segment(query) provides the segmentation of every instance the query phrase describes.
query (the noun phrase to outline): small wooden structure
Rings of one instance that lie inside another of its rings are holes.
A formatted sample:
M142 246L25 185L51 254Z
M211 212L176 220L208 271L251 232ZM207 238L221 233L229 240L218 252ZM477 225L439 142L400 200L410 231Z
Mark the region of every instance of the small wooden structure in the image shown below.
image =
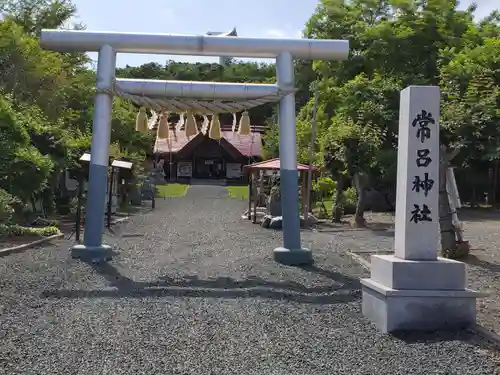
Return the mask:
M269 175L273 174L279 176L280 166L280 158L275 158L244 166L244 176L248 179L249 187L248 218L249 221L252 217L252 202L253 204L253 223L256 223L258 201L259 195L257 192L257 187L258 175L260 175L260 191L263 192L264 184L263 178L266 173ZM297 163L298 178L302 193L302 209L304 212L304 208L309 206L306 201L308 194L305 194L307 187L307 174L310 169L313 174L317 174L320 172L318 168L299 163Z
M110 157L108 185L106 204L106 210L105 214L107 218L106 225L108 229L111 227L111 219L112 213L116 213L116 209L119 203L119 200L125 192L120 192L121 181L125 178L129 178L134 163L122 160L114 160ZM82 168L87 168L85 174L81 174L79 183L78 184L78 201L76 217L76 241L79 242L80 238L82 215L81 209L83 194L86 193L86 180L88 180L88 169L91 159L91 153L85 153L79 158Z

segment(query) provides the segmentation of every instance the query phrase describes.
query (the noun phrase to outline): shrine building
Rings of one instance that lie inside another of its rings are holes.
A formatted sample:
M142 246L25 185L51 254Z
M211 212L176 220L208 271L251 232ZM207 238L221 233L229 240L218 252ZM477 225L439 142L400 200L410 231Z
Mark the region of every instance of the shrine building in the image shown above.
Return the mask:
M154 150L154 156L157 161L163 160L163 168L166 180L177 181L186 181L192 178L207 179L224 179L230 181L242 181L244 177L243 166L262 160L262 137L264 130L263 126L251 125L251 135L242 136L231 130L232 125L221 125L221 140L216 140L209 138L208 131L204 132L200 130L198 134L188 139L183 131L177 131L170 140L162 139L156 139Z

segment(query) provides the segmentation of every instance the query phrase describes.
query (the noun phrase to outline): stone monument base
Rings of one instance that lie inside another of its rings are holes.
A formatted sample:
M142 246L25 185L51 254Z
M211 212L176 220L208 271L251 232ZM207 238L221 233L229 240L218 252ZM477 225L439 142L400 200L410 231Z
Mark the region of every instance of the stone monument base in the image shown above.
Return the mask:
M292 250L280 247L274 249L273 253L274 255L274 260L279 263L286 265L293 266L309 265L313 263L312 252L308 249L305 248Z
M107 245L95 246L96 247L82 245L80 244L72 247L71 250L71 255L73 259L79 259L83 261L92 263L97 264L106 262L111 260L114 254L114 253L111 247Z
M361 279L362 287L362 313L375 324L379 330L385 333L396 331L422 331L464 327L476 323L476 299L485 295L466 288L466 265L461 262L440 258L434 261L413 261L401 259L391 255L373 255L371 261L371 279Z

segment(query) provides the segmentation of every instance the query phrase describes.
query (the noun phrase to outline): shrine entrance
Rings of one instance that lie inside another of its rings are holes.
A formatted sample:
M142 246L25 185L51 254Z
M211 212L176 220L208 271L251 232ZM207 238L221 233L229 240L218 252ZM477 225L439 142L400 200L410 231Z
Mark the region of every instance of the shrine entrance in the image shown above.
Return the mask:
M193 177L198 178L208 178L219 179L225 177L225 172L224 163L222 158L209 159L205 158L195 158L194 164L195 166L195 172Z

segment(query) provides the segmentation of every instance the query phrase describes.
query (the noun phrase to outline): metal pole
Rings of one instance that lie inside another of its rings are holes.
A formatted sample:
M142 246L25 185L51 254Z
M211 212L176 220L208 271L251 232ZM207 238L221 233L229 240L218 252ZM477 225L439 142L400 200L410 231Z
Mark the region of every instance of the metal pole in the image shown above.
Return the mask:
M307 175L306 193L306 205L304 215L304 220L306 225L308 225L308 216L310 208L311 199L310 194L312 187L312 168L314 147L316 138L316 121L318 102L318 93L319 85L315 82L315 97L314 102L312 122L311 135L311 141L308 158L309 158L309 167Z
M111 247L102 244L102 234L104 226L104 220L109 162L109 151L111 132L111 120L113 95L107 91L113 87L116 65L116 53L110 45L105 45L99 50L97 73L96 93L94 104L94 110L90 167L89 172L89 181L84 232L84 244L73 247L72 252L72 257L95 262L99 262L111 259Z
M274 259L279 262L290 265L295 265L310 264L312 261L312 256L310 250L301 248L298 186L298 178L296 154L296 125L295 102L295 94L291 93L281 98L279 106L279 116L278 120L279 128L280 179L283 235L284 246L274 250ZM278 55L276 62L276 69L278 84L282 89L287 90L294 87L294 70L292 54L289 52L283 52Z
M78 193L77 202L76 220L75 235L76 242L78 243L80 242L81 222L81 207L84 185L84 181L85 179L83 173L82 173L79 179Z

